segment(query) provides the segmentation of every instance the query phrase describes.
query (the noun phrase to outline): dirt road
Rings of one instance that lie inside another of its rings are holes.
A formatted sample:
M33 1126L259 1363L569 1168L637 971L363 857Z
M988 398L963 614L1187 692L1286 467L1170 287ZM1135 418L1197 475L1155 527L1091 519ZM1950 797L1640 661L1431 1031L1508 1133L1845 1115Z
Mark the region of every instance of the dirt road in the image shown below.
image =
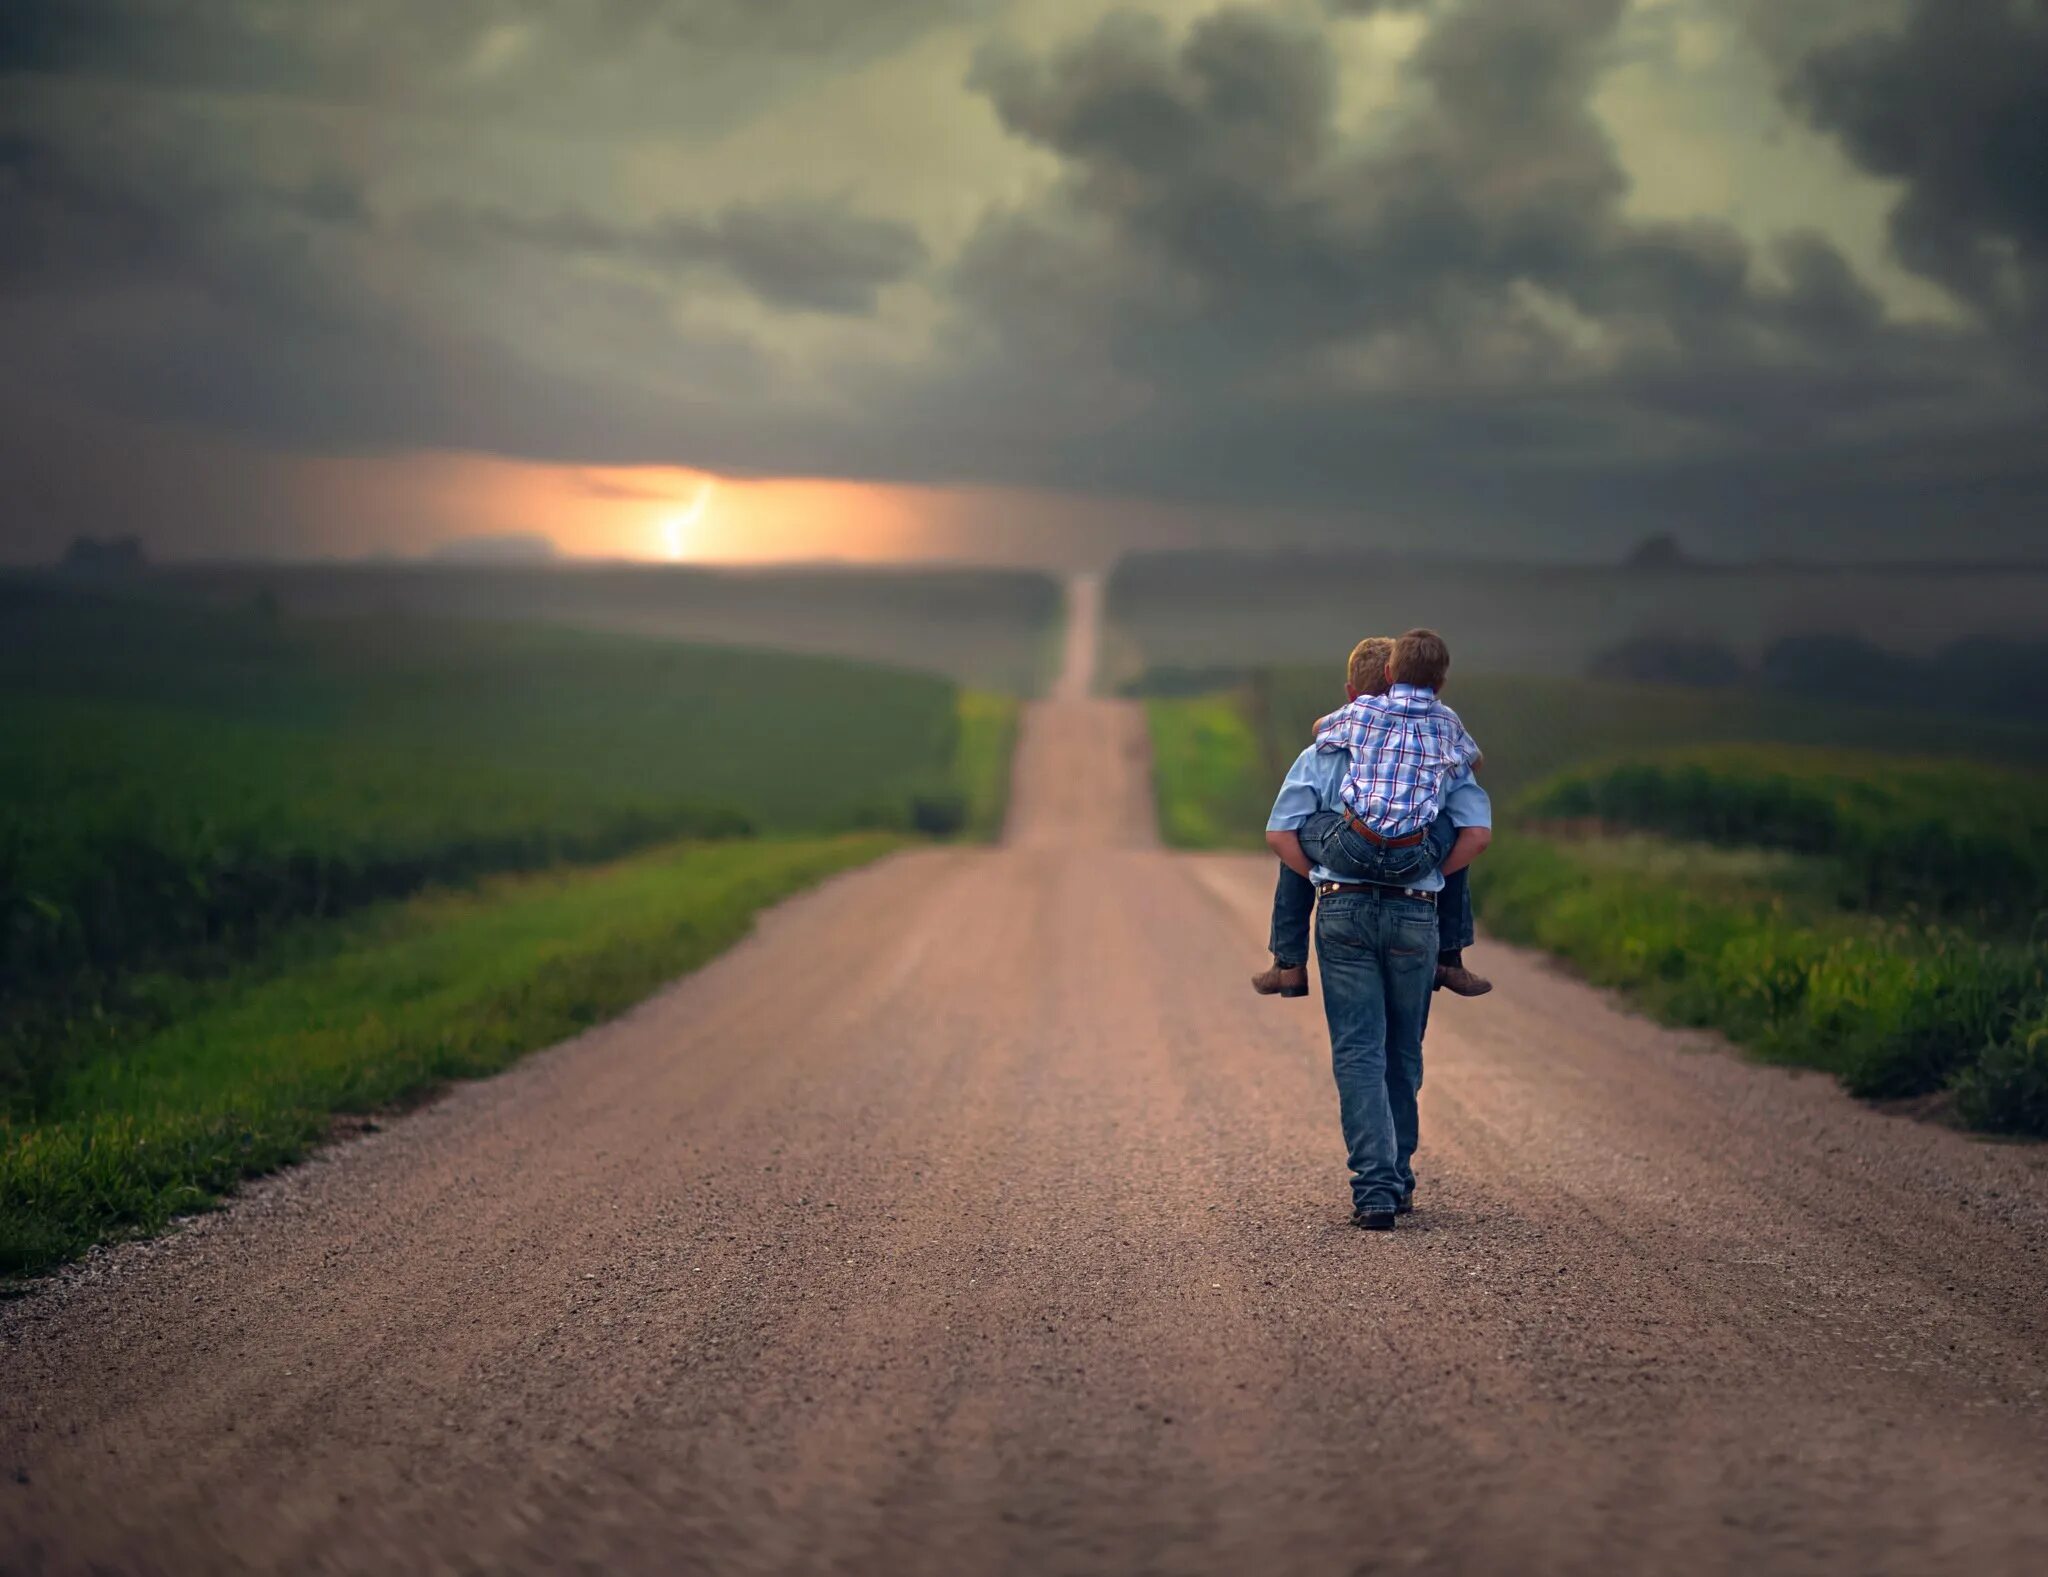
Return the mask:
M1625 1015L1532 958L1485 946L1497 993L1445 1006L1430 1038L1420 1212L1386 1237L1352 1231L1318 1006L1252 997L1269 867L1259 859L1174 857L1149 846L1139 717L1068 687L1029 716L1010 840L995 851L915 853L836 881L770 914L754 939L616 1023L338 1149L157 1245L123 1250L0 1313L0 1568L8 1572L712 1572L2043 1571L2048 1555L2048 1151L1988 1145L1858 1107L1821 1080L1763 1069Z

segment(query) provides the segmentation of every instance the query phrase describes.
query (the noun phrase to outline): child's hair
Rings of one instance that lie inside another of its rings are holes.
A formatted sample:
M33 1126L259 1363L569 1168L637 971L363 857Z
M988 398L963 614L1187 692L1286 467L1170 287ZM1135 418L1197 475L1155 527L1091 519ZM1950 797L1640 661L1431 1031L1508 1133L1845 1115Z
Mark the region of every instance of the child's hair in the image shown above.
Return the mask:
M1389 684L1388 665L1397 643L1390 637L1376 636L1363 639L1352 650L1347 661L1347 686L1361 695L1383 694Z
M1408 631L1395 642L1390 669L1392 682L1435 691L1442 689L1450 668L1450 652L1442 637L1432 629L1419 628Z

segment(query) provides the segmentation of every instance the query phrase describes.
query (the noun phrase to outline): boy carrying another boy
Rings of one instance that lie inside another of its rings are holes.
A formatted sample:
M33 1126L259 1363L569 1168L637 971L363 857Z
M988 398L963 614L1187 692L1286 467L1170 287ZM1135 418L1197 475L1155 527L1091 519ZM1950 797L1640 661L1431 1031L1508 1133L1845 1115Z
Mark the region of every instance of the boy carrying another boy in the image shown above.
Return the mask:
M1340 882L1407 888L1439 869L1455 840L1458 826L1448 804L1482 760L1478 746L1455 713L1437 698L1448 675L1449 650L1433 630L1415 630L1398 640L1374 636L1358 643L1348 658L1345 707L1316 723L1315 754L1343 751L1348 761L1337 806L1318 808L1306 782L1295 781L1312 757L1305 754L1284 785L1268 832L1275 848L1291 831L1307 864ZM1274 964L1251 980L1257 993L1287 997L1306 996L1309 933L1317 885L1283 860L1275 892L1270 944ZM1491 982L1464 967L1463 950L1474 938L1468 871L1447 873L1437 903L1439 938L1435 985L1462 995L1479 997L1492 989ZM1325 776L1336 769L1334 758L1319 763Z

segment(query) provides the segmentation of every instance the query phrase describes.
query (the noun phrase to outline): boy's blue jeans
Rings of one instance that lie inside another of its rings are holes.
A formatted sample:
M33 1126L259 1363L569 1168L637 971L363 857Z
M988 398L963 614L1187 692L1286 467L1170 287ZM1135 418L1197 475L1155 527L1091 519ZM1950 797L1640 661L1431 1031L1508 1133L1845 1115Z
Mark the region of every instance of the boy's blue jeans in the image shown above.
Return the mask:
M1447 814L1439 816L1419 843L1390 850L1355 833L1340 812L1322 811L1311 816L1298 831L1303 849L1312 864L1323 866L1346 880L1397 887L1411 885L1441 864L1456 839L1457 830ZM1288 968L1306 965L1316 895L1313 883L1282 864L1273 902L1270 949L1277 963ZM1474 942L1474 925L1467 870L1447 877L1436 907L1440 952L1456 950Z

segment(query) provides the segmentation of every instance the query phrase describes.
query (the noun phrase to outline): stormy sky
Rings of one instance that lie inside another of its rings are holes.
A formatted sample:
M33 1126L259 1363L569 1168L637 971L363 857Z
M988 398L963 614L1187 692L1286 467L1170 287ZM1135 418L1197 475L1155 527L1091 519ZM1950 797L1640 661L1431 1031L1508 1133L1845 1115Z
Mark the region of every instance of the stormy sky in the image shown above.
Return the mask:
M416 551L478 530L541 529L575 552L659 552L656 510L726 499L725 555L796 546L1061 556L1128 542L1304 539L1534 557L1606 556L1657 530L1711 555L2048 557L2048 14L2045 0L1174 0L84 0L6 0L0 28L0 558L46 558L78 531L141 531L162 555Z

